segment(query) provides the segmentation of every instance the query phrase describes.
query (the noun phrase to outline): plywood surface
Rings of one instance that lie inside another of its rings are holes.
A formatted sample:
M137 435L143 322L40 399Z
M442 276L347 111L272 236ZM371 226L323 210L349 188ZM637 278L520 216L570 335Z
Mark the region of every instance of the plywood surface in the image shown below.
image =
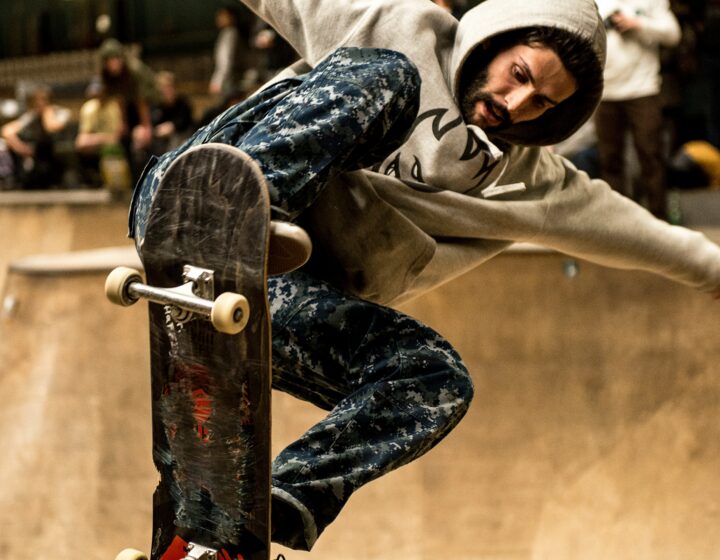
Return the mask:
M404 308L444 334L464 356L477 387L470 414L450 436L427 456L360 491L311 553L282 551L289 560L329 559L586 560L691 560L717 558L720 538L715 530L720 520L720 429L716 414L720 403L718 305L708 297L644 273L612 271L580 262L578 276L566 277L567 259L550 253L504 255ZM0 325L0 391L6 398L0 410L0 527L0 558L22 556L28 551L61 560L76 557L79 549L87 559L111 558L123 545L149 549L151 493L156 479L150 458L146 317L143 303L125 310L106 304L102 291L104 272L44 277L14 271L8 276ZM320 417L321 412L278 393L274 402L274 447L276 451Z

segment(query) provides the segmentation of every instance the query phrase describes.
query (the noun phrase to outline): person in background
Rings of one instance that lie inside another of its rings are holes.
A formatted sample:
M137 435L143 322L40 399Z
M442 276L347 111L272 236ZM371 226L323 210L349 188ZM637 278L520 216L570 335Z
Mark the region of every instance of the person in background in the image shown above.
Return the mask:
M116 99L107 95L105 88L100 80L94 80L87 86L86 93L87 99L80 108L78 123L78 133L75 140L75 148L78 155L81 181L85 184L92 187L100 187L103 182L100 172L100 162L103 152L113 151L123 151L120 144L123 130L123 117L120 105Z
M238 28L238 17L236 12L228 7L222 7L216 11L215 21L219 32L216 39L214 49L214 69L209 84L209 92L220 98L228 95L237 88L239 80L239 64L240 34Z
M458 0L433 0L433 2L439 6L452 14L455 18L459 19L462 15L464 10L461 7L461 2Z
M55 141L59 134L69 125L71 118L70 110L51 102L51 91L49 87L41 85L34 88L31 94L30 108L23 114L3 126L0 133L13 158L16 182L23 189L43 189L58 185L62 179L63 169L55 154Z
M158 98L154 72L136 56L128 52L118 40L108 39L101 44L99 51L101 81L107 95L115 98L120 104L123 117L123 127L121 143L129 157L134 176L138 175L145 162L142 156L150 147L153 136L153 131L150 113L150 106Z
M194 130L193 111L192 104L188 96L178 93L175 75L171 72L163 71L158 74L157 83L159 94L159 101L153 104L151 108L151 120L153 127L153 138L151 150L153 154L158 155L176 147L190 135Z
M254 50L255 58L257 62L255 69L257 86L271 79L281 70L296 61L299 57L293 47L268 24L258 17L252 29L251 46ZM249 77L247 72L245 82L247 83L252 81Z
M607 31L607 61L604 74L605 90L595 117L601 177L620 192L639 202L643 201L654 215L663 219L667 218L665 163L663 154L662 131L663 109L661 99L660 48L678 45L681 35L679 23L671 11L667 0L596 0ZM631 134L641 169L641 177L634 189L629 183L625 165L625 136Z

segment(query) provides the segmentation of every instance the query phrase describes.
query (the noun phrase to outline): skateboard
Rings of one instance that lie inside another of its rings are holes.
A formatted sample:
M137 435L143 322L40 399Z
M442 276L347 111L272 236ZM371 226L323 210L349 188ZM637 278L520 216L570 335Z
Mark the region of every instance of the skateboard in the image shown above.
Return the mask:
M297 267L309 257L310 245L306 233L296 226L271 222L266 182L255 162L239 149L221 144L207 144L189 149L169 166L154 197L141 254L147 283L136 270L119 267L108 276L105 293L112 302L128 306L142 298L149 300L153 445L153 459L161 477L153 498L153 526L151 560L268 560L270 552L270 460L271 358L267 281L268 269L276 273ZM117 560L142 559L144 554L129 548L118 555ZM269 265L268 252L271 239L279 256Z

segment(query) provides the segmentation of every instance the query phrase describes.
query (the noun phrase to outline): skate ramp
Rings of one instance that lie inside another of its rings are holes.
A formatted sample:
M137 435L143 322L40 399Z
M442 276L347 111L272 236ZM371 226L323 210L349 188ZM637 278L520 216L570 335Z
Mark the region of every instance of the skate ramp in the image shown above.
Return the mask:
M631 559L682 560L717 558L720 536L715 529L720 518L720 427L718 423L720 343L716 317L720 302L646 273L614 271L566 259L560 255L541 253L503 256L414 304L409 310L447 335L466 359L476 382L476 396L471 412L459 428L421 464L426 498L433 502L425 511L423 533L438 535L426 541L423 558L444 557L449 545L454 558L561 560Z
M706 559L715 557L720 541L714 530L720 517L718 405L720 386L717 376L720 340L715 324L720 302L645 273L613 271L543 251L518 251L500 257L403 308L446 335L466 359L476 384L476 398L465 420L444 442L420 460L362 489L309 554L275 548L289 559L470 560ZM104 302L104 270L83 271L58 265L67 255L55 255L44 264L40 258L16 260L8 275L0 327L0 391L6 396L0 444L6 452L0 456L0 558L28 553L59 558L111 559L121 547L150 548L151 494L157 479L151 461L146 303L123 310ZM273 432L276 451L321 417L321 412L281 394L274 394ZM105 268L121 258L106 255Z
M151 507L147 497L154 487L155 474L151 463L148 430L149 403L147 338L144 310L138 306L120 313L104 298L103 281L106 273L91 266L79 272L73 256L65 256L72 273L57 268L62 255L52 255L46 269L39 258L20 262L8 272L0 314L0 393L5 396L0 412L0 448L5 451L0 455L0 558L111 558L129 539L146 533ZM113 261L115 250L108 255L95 251L95 259ZM126 258L116 264L131 264Z
M8 264L21 257L41 253L56 253L131 244L127 237L127 202L114 200L106 190L79 190L75 191L10 191L0 193L0 280L1 291Z

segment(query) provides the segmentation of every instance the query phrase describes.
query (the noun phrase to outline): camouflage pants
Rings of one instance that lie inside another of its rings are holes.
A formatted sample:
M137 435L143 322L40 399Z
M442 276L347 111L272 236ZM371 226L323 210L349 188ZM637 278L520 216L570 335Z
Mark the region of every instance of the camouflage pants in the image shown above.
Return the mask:
M273 337L273 387L330 411L329 415L280 453L273 463L273 540L294 548L310 550L320 533L333 521L354 491L368 482L415 459L437 444L462 418L472 398L472 381L458 354L436 332L397 311L345 295L323 281L303 271L269 279ZM137 187L131 213L131 232L141 253L146 218L162 174L172 160L192 145L219 141L237 146L255 158L268 180L275 214L292 220L313 201L331 175L377 163L401 143L417 112L419 83L415 68L400 54L378 49L339 49L305 76L280 82L225 112L197 133L185 145L149 164Z

